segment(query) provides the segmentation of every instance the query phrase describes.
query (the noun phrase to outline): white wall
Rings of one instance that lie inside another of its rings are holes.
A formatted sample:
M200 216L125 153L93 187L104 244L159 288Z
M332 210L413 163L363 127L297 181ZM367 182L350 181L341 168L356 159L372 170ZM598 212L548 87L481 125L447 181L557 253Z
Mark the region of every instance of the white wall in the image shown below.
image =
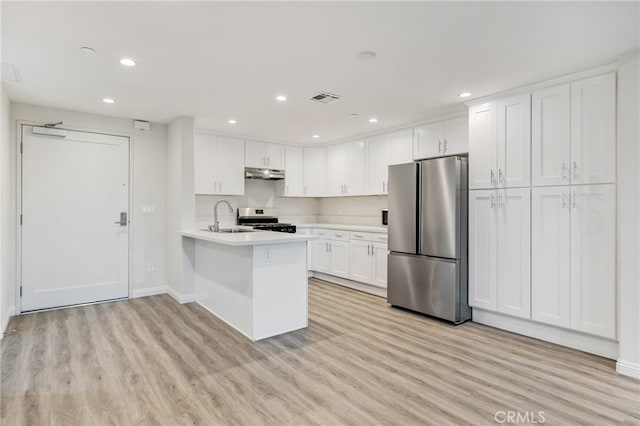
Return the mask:
M620 373L640 378L640 123L640 66L639 51L637 50L620 59L618 75L618 133L619 137L618 166L618 279L619 298L618 302L619 354L617 369Z
M216 202L222 199L228 200L235 212L230 214L227 208L220 206L219 211L219 219L221 227L229 227L234 225L236 221L236 215L235 210L240 207L274 207L279 209L279 221L296 224L317 222L318 199L312 198L292 198L276 196L276 182L260 180L245 180L245 196L226 196L200 195L196 196L196 219L198 228L203 228L213 223L213 209Z
M15 312L14 296L15 280L15 182L13 178L15 164L11 136L10 103L3 86L0 90L1 101L0 106L0 339L5 330L10 316Z
M191 229L195 227L194 166L193 150L194 136L194 117L178 117L168 125L167 143L166 186L167 213L165 227L166 231L167 275L168 292L180 302L186 302L195 299L195 292L193 275L193 263L195 259L195 248L192 240L182 238L178 232L183 229Z
M341 224L351 224L381 226L381 210L388 208L388 198L385 194L380 196L340 197L323 198L319 199L318 220L319 223Z
M65 128L103 132L129 136L131 140L131 166L130 185L132 196L132 204L130 208L131 225L130 230L131 265L132 283L131 281L132 296L139 296L165 290L165 229L165 182L167 125L151 124L151 131L137 131L133 129L133 120L115 118L86 113L13 103L11 107L12 133L11 139L13 168L11 174L12 182L15 177L15 155L16 121L21 120L37 123L49 123L63 121ZM146 205L155 207L155 215L142 215L142 207ZM10 297L15 303L14 281L8 285L11 289ZM147 266L150 262L156 265L156 272L147 272ZM15 208L11 208L10 213L15 212Z

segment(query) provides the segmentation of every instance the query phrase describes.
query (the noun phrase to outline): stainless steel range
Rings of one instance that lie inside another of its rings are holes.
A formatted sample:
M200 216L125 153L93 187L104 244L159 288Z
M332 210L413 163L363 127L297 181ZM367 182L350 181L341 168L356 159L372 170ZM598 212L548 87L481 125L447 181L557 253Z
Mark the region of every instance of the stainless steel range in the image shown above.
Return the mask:
M296 233L296 226L288 223L280 223L278 220L278 208L237 208L237 225L250 226L258 230L265 230L279 232Z

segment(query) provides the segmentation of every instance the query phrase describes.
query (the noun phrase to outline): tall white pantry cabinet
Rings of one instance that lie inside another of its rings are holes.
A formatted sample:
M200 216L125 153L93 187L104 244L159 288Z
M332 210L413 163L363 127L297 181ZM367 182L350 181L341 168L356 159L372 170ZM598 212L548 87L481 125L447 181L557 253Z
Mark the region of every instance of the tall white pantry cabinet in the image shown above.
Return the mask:
M616 206L615 178L616 174L616 73L613 72L469 107L469 304L476 309L513 316L614 340L616 336L615 212Z

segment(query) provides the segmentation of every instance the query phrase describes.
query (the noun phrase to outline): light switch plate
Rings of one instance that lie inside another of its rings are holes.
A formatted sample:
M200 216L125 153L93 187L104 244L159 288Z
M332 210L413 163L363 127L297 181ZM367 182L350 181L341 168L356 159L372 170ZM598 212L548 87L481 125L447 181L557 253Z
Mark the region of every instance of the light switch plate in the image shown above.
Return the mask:
M145 215L151 215L155 214L155 206L151 205L145 205L147 206L142 206L142 214Z

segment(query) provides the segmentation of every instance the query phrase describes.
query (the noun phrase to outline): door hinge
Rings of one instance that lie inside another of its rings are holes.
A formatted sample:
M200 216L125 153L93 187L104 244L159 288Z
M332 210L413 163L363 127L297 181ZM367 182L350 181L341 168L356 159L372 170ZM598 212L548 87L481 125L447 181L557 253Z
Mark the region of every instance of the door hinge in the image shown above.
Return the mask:
M23 292L23 288L21 285L20 287L20 297L22 297Z
M24 215L20 214L20 223L21 227L23 223L23 216Z

